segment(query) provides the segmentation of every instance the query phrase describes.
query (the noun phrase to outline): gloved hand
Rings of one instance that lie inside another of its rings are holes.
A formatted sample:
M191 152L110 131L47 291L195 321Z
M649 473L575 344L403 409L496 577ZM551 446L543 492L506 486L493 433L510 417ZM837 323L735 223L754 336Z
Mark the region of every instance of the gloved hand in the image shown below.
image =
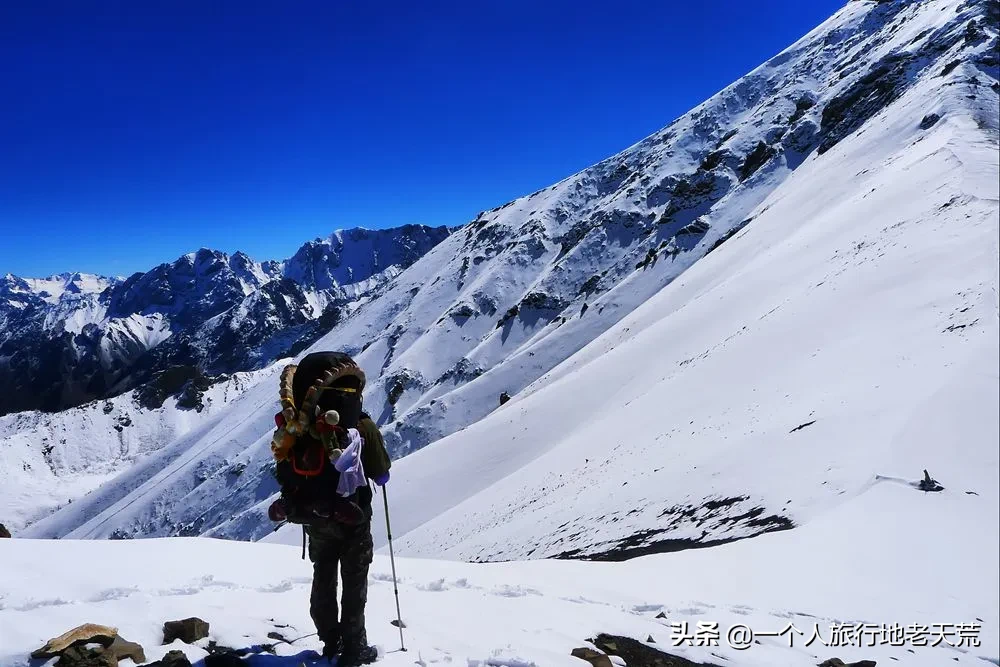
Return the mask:
M387 471L375 477L373 480L376 484L381 487L385 485L389 481L390 475L389 471Z
M271 521L276 522L280 522L287 519L287 509L284 498L279 498L272 503L268 509L268 516Z

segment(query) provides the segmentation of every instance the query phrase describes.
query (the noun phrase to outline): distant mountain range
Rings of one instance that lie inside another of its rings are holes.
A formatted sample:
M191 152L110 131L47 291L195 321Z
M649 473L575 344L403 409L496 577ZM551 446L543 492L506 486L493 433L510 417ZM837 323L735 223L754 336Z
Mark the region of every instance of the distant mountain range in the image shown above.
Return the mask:
M181 390L186 383L205 384L211 376L261 368L279 357L295 354L328 330L359 303L379 293L402 271L449 235L449 228L409 225L387 230L348 229L304 244L289 260L258 263L241 252L230 255L205 248L126 279L71 273L36 279L7 275L0 279L0 383L7 389L0 393L0 414L35 409L55 411L111 396L158 379L145 395L149 407L157 407L165 394Z

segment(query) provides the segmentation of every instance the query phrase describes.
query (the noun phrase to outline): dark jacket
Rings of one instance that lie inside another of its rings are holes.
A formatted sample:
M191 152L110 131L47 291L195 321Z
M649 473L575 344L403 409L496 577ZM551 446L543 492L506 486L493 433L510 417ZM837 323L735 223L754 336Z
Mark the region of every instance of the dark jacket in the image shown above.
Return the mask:
M391 461L385 448L383 438L376 424L368 415L363 413L357 425L357 429L364 440L364 444L362 448L362 463L366 476L370 479L375 479L389 472ZM358 502L370 520L372 515L372 492L370 486L359 489L358 494Z

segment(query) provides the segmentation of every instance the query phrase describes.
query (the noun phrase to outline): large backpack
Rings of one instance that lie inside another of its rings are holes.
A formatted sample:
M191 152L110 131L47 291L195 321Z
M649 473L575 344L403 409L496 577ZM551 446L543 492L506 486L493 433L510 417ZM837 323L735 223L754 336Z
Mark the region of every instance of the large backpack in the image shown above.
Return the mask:
M331 520L350 525L360 524L368 518L358 503L357 493L346 498L337 494L339 474L331 461L347 443L347 429L355 428L362 417L361 396L365 383L365 375L349 355L336 352L309 353L298 365L287 365L281 374L279 394L282 410L275 415L276 427L271 446L276 463L276 475L286 507L287 521L294 523L307 524Z

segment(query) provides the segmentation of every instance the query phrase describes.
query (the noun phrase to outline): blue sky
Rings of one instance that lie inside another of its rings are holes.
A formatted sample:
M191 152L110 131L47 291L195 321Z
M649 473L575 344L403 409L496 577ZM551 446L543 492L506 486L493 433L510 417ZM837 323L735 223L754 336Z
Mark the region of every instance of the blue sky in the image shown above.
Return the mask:
M622 149L663 126L782 49L834 13L843 0L671 2L620 0L613 2L403 2L204 0L41 1L0 5L0 272L31 276L74 270L126 276L204 246L270 260L288 257L304 241L350 226L385 227L409 223L461 225L482 211L548 185Z

